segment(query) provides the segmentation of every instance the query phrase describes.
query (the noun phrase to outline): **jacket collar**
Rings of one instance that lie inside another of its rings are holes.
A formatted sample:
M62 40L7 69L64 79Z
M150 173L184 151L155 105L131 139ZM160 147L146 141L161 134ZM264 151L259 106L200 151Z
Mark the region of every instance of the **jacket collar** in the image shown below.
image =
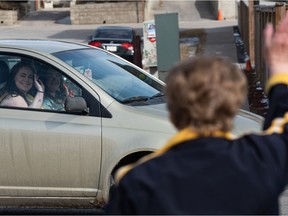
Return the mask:
M161 155L173 147L179 144L189 140L193 140L202 137L220 137L228 139L233 139L234 136L229 132L216 131L207 133L203 135L200 135L193 131L194 130L190 127L189 127L180 131L174 136L160 149L153 154Z

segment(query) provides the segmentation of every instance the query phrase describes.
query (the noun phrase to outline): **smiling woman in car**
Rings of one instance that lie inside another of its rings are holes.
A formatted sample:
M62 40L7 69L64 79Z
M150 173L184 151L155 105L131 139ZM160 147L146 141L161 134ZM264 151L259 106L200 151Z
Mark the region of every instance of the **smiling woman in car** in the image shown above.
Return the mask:
M37 75L35 75L33 69L30 65L20 62L13 67L4 89L4 92L0 99L0 105L5 106L25 107L38 108L42 107L44 91L44 86L40 80L39 80ZM33 93L35 90L36 87L36 94Z

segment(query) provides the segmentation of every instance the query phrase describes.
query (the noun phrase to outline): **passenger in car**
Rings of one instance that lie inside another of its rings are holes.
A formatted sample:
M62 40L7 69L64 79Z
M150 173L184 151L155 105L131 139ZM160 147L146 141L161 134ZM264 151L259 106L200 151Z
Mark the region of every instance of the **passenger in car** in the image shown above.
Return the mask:
M46 91L45 92L44 99L42 107L43 109L54 110L64 111L64 102L68 94L67 87L66 89L63 82L63 78L61 74L52 68L48 68L42 79L45 86Z
M20 62L13 67L9 76L6 84L4 88L4 92L0 99L0 105L5 106L22 107L41 108L43 102L44 90L45 89L43 84L38 78L38 77L34 72L33 68L29 65L25 63Z

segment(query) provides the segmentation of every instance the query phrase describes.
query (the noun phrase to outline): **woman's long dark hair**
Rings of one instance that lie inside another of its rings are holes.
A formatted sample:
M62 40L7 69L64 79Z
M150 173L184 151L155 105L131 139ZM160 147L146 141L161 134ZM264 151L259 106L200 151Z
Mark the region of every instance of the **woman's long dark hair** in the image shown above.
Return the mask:
M25 94L20 90L18 88L16 85L15 81L15 77L21 68L26 67L30 69L33 73L33 76L35 73L35 71L32 66L28 64L23 62L18 62L20 63L15 64L11 70L11 72L7 80L6 84L4 88L4 91L9 93L10 95L15 97L19 95L23 97L28 105L29 105L29 103L26 98ZM34 86L34 76L33 78L33 84L31 88L27 93L33 95L31 96L35 96L36 90L36 89Z

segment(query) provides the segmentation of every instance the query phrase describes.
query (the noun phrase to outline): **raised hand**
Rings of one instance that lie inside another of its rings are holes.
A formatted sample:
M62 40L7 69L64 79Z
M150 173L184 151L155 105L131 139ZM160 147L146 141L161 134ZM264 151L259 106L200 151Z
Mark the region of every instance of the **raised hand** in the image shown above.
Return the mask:
M39 75L35 74L34 77L34 82L35 88L36 88L38 92L43 92L44 94L45 87L41 80L39 79Z
M288 13L287 11L285 16L281 21L275 31L274 30L272 24L268 24L265 29L264 32L264 40L265 56L270 69L270 74L273 75L273 74L286 73L288 74Z

